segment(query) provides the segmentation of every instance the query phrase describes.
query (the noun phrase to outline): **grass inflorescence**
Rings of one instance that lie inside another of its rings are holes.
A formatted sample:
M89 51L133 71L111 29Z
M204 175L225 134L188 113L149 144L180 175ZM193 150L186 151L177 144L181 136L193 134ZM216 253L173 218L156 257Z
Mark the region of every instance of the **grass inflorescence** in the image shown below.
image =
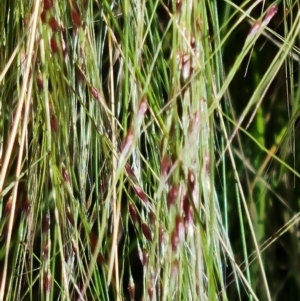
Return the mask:
M297 262L299 206L296 194L299 175L297 154L298 90L298 56L299 15L296 1L181 1L89 1L28 0L24 1L6 1L0 12L0 95L0 300L268 300L292 299L285 291L298 291L299 274L291 262Z

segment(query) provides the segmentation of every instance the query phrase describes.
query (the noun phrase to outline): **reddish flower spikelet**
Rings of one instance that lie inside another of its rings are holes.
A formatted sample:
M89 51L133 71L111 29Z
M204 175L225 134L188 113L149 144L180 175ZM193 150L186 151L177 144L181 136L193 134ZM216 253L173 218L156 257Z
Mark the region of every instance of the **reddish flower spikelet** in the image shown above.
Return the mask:
M44 0L43 3L43 7L45 11L46 9L46 11L51 9L54 8L54 0Z
M69 222L73 225L75 225L74 217L70 207L68 204L66 207L66 215Z
M128 175L133 179L137 178L136 177L132 169L128 163L125 164L125 169Z
M144 116L148 108L148 106L145 98L143 98L139 106L138 113L138 115L143 116Z
M167 196L167 202L168 208L169 208L176 203L177 200L179 195L179 186L177 184L173 184L170 189Z
M86 68L85 64L82 64L79 68L76 64L75 72L76 70L76 79L80 82L84 82L85 80L85 76Z
M47 232L50 228L51 223L50 218L50 212L47 212L44 216L42 220L42 231L43 233Z
M62 176L65 182L70 182L70 181L67 169L64 167L62 167Z
M140 257L143 266L146 267L148 263L149 259L149 253L145 251L143 252L142 253L141 259Z
M139 198L140 199L145 203L149 202L148 201L148 198L144 191L143 190L139 185L133 184L133 188L135 192Z
M208 152L205 156L204 161L205 159L205 169L208 175L210 174L210 158Z
M46 260L49 256L50 251L51 247L51 241L47 241L45 245L44 244L43 253L44 260Z
M129 152L130 148L133 143L134 139L134 134L132 129L130 129L127 133L126 138L125 136L125 141L124 141L122 146L121 147L121 154L124 156ZM136 193L138 194L137 190Z
M54 37L51 37L50 42L50 47L52 52L55 53L59 52L60 48L57 42Z
M182 6L182 0L176 0L176 10L177 12L181 12Z
M194 127L199 127L200 125L200 117L201 119L200 112L198 111L196 111L193 118L193 123Z
M171 167L172 163L171 159L167 156L165 156L162 158L161 165L161 175L163 178L167 178L169 172Z
M58 127L58 123L56 117L53 115L51 115L50 121L50 125L53 132L57 132Z
M81 18L80 14L78 10L73 9L71 12L71 16L74 26L77 28L81 27Z
M44 23L45 24L47 20L47 11L43 10L41 13L41 15L40 15L42 23Z
M129 213L133 223L135 224L138 220L138 214L136 208L133 204L129 203Z
M176 227L178 235L180 242L182 242L184 240L185 234L184 224L182 218L179 216L177 216L176 219Z
M53 32L55 32L59 31L60 27L54 16L52 16L49 20L49 22L48 22Z
M150 210L150 212L148 214L148 218L152 227L153 226L155 225L156 217L156 216L152 210Z
M38 89L41 91L42 91L44 87L43 80L41 74L39 74L36 80Z
M184 217L185 226L189 229L191 226L192 228L193 222L194 212L192 204L190 202L186 196L183 201L183 205Z
M195 49L196 45L196 39L193 37L191 37L190 41L190 45L192 49Z
M186 186L184 185L181 186L180 197L180 210L184 209L183 208L183 203L184 201L187 197L187 193Z
M90 91L93 97L101 104L103 103L103 101L102 97L100 93L95 87L91 86L90 87Z
M171 242L172 250L176 252L178 248L179 244L179 238L175 230L176 229L174 229L171 235Z
M175 251L177 251L178 247L181 242L183 242L185 234L184 226L182 218L179 216L176 217L175 226L172 233L171 238L172 249Z
M247 40L251 38L257 34L257 33L261 27L261 25L262 25L260 20L257 21L252 25L250 30L247 36Z
M152 242L152 235L150 229L147 224L143 223L142 222L141 227L142 231L144 236L145 236L148 241Z
M266 15L263 21L263 25L267 25L271 20L277 12L278 11L278 7L276 5L272 5L274 6L271 6L266 14Z
M153 283L149 284L148 288L148 292L149 300L152 300L153 299L153 295L154 289L153 288L153 284L151 284Z
M159 231L159 244L161 252L161 255L164 256L168 246L167 244L168 238L166 232L163 228L160 228Z
M159 231L159 242L160 244L164 244L166 239L165 237L165 233L166 234L164 229L162 228L160 228Z
M90 232L89 237L90 242L90 246L92 253L95 253L97 244L98 242L98 238L94 233ZM97 258L97 262L100 266L101 265L105 263L105 259L104 256L100 253L98 253Z
M51 287L51 277L50 272L45 272L44 277L44 287L46 294L50 293Z
M191 192L193 192L195 187L195 175L193 171L192 170L188 170L188 186Z
M191 59L189 54L183 54L181 57L181 62L180 60L181 68L181 77L183 81L186 81L191 75L193 71L193 68L191 64Z
M4 217L6 217L10 216L11 212L12 204L12 199L13 201L12 197L9 197L9 198L5 206L4 215Z
M130 300L135 300L135 285L132 278L131 277L128 285L128 289L130 297Z

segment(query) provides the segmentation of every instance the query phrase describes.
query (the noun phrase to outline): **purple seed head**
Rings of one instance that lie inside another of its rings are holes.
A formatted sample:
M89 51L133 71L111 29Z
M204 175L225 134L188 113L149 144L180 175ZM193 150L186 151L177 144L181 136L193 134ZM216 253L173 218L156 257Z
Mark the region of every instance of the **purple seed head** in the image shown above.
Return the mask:
M131 167L127 162L125 165L125 169L128 175L133 178L137 178L136 177Z
M139 185L133 184L133 188L135 192L139 198L140 199L145 203L149 202L148 201L148 198L144 191L143 190Z
M190 191L193 192L195 187L195 175L193 171L192 170L188 170L188 183Z
M145 98L143 98L139 106L138 113L138 115L143 116L144 116L148 108L148 106L147 102Z
M176 0L176 10L178 13L181 12L182 6L182 0Z
M131 146L132 146L134 139L134 133L133 129L129 129L127 133L124 141L122 146L121 147L121 151L122 155L126 156L125 155L129 152Z
M64 166L62 169L62 176L65 182L69 182L70 179L69 178L68 172L66 168Z
M45 11L49 10L53 8L54 8L54 0L44 0L43 3L43 7Z
M42 91L44 87L42 75L41 76L40 72L36 79L36 82L39 90Z
M57 132L58 126L58 122L55 116L52 114L50 119L50 123L51 129L53 132Z
M180 243L181 242L184 240L185 236L185 231L183 219L178 215L176 218L176 227Z
M266 14L266 15L263 21L263 24L266 25L268 24L277 12L278 11L278 7L276 5L272 5L274 6L271 6Z
M178 215L176 218L175 222L175 226L171 235L171 243L173 251L177 251L179 244L184 241L185 233L184 224L182 218Z
M58 32L60 29L60 27L57 21L53 15L51 18L50 16L49 23L49 24L53 32Z
M166 156L165 155L162 159L161 164L161 175L163 178L167 178L169 172L172 164L172 162L170 158Z
M43 251L43 255L44 259L47 259L49 255L51 247L51 241L47 241L44 246Z
M129 294L130 296L130 300L135 300L135 285L132 278L131 278L128 285Z
M205 155L204 161L205 159L205 167L207 174L210 174L210 157L208 153Z
M11 212L12 204L12 199L13 201L12 197L9 197L9 198L5 206L4 215L4 217L6 217L10 216Z
M46 294L50 293L51 287L51 276L49 271L47 271L46 273L45 271L44 278L44 288L46 292Z
M54 37L51 37L50 42L50 46L52 53L58 53L60 50L60 46L59 44Z
M142 253L142 260L141 260L144 267L147 266L149 260L149 256L148 252L144 251Z
M189 228L193 226L193 221L194 213L192 204L190 202L187 197L183 200L184 222L187 229L191 229Z
M129 203L129 213L133 223L135 224L137 222L138 218L138 214L135 206L131 203Z
M71 224L72 225L74 226L75 222L74 223L74 218L73 214L69 205L67 205L66 208L66 215L68 220Z
M90 86L90 91L92 95L100 104L104 103L104 102L99 91L94 87L92 86Z
M148 220L150 221L150 225L153 226L155 225L156 217L155 213L151 210L150 210L148 214Z
M177 200L179 195L179 186L177 184L173 184L171 187L167 196L167 202L168 208L169 208L176 203Z
M152 300L153 298L153 291L154 293L153 285L151 282L148 287L148 292L149 300Z
M146 223L142 223L141 226L142 231L144 236L145 236L148 241L152 242L152 236L151 231L147 224Z
M81 17L79 11L79 10L74 9L71 11L71 15L74 26L77 28L81 27Z

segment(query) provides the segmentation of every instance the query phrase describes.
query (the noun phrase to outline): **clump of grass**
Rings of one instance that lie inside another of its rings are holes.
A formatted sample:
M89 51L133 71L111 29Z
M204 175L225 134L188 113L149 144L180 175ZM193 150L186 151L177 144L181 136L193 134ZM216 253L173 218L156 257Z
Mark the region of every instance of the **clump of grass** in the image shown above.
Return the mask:
M293 71L293 63L289 58L299 29L291 15L291 25L280 47L267 69L251 72L252 62L246 67L255 82L253 92L249 87L247 104L241 113L231 90L235 87L243 61L251 54L255 57L257 44L264 34L267 41L273 41L276 35L267 28L280 6L259 1L239 4L196 1L189 2L127 1L108 2L43 0L30 2L16 1L6 5L7 11L1 11L0 21L4 32L0 39L1 131L0 213L1 237L0 255L1 273L0 300L7 300L162 300L233 300L239 298L275 300L269 278L268 259L263 255L264 248L272 248L271 235L276 232L276 241L287 229L291 230L299 218L289 215L279 232L271 230L264 219L270 202L264 192L273 193L280 200L280 193L276 190L280 183L262 176L271 158L279 163L281 174L289 171L298 176L295 162L293 167L279 158L277 143L288 145L288 138L295 133L295 122L298 115L296 91L291 89L295 106L287 124L283 123L276 133L276 143L269 149L262 100L284 62L288 71ZM252 23L249 34L243 34L243 42L230 67L226 60L231 38L247 18ZM248 162L245 147L251 145L247 136L263 150L255 152L253 163ZM250 15L261 5L263 9L255 23ZM249 117L248 125L244 129L244 120ZM246 180L242 175L246 169Z

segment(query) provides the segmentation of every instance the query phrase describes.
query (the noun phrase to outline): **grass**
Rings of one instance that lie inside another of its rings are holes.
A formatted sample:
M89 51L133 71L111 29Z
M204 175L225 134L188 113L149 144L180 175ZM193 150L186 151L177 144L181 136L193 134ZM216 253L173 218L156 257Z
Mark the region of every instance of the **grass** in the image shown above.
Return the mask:
M271 300L294 299L299 291L298 252L299 195L297 183L299 178L298 164L299 68L299 24L298 1L172 1L74 1L36 0L4 2L0 11L0 98L0 263L1 269L0 300Z

